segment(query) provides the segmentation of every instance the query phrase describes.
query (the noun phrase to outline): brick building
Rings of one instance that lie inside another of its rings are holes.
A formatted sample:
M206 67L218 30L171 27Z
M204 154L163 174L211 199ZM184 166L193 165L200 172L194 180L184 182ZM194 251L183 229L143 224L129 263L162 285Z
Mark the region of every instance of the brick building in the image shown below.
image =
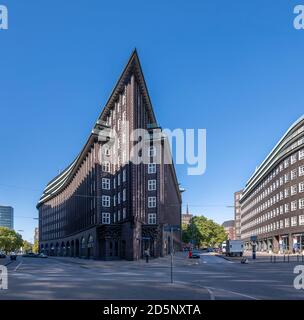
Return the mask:
M303 251L304 247L304 115L290 127L249 179L244 189L240 198L241 212L241 237L244 241L247 249L251 248L251 240L257 237L257 251L263 251L286 252Z
M225 221L222 225L224 228L226 233L229 240L233 240L237 239L235 237L235 221L233 220L227 220L229 221Z
M120 259L135 260L141 258L145 249L149 248L152 256L157 257L170 253L170 234L164 230L166 225L181 225L181 195L173 164L167 164L164 160L168 151L166 147L166 139L156 121L137 53L134 51L113 90L82 150L70 166L48 183L37 205L39 212L39 240L40 250L50 255L55 255L104 259ZM137 150L137 156L148 156L148 163L137 164L130 160L132 157L130 149L137 143L130 139L130 133L142 128L147 130L148 134L137 140L143 142L143 149ZM174 232L174 245L177 250L181 247L181 232Z

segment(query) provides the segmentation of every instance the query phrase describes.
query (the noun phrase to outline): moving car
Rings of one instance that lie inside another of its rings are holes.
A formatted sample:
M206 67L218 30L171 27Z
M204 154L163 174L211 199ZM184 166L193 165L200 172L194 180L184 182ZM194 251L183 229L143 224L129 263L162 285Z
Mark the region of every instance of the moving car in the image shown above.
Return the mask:
M200 258L200 252L198 251L193 251L191 252L190 250L189 254L189 258Z

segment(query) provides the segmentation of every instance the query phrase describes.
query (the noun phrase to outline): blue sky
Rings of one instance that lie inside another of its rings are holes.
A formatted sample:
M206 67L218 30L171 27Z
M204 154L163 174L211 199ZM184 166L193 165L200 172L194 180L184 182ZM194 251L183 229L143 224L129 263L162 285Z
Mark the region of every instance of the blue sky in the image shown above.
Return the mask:
M217 0L165 1L161 0L145 1L116 1L38 0L16 1L0 0L0 4L7 5L9 12L9 31L0 30L0 145L1 149L0 168L0 203L13 206L15 210L15 229L22 230L25 238L32 241L37 214L35 206L43 188L50 179L69 164L79 152L110 93L133 48L137 48L158 122L165 128L207 128L207 172L201 176L187 176L186 166L177 166L178 178L187 191L183 195L184 206L187 202L192 213L205 215L220 223L233 217L233 209L224 206L233 204L233 192L243 187L247 179L291 124L303 114L304 30L293 29L293 7L303 1L279 0L231 1Z

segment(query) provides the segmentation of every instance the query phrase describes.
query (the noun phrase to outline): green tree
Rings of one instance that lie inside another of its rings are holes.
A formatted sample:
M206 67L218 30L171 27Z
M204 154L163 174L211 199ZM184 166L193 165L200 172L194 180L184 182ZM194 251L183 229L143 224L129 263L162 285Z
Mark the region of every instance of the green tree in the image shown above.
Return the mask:
M187 227L183 227L182 232L183 230L183 241L187 243L192 241L195 246L200 247L213 247L218 245L228 238L227 237L224 228L220 225L209 219L203 216L196 216L191 219L190 223Z
M24 252L29 253L27 252L32 252L33 250L33 245L29 242L25 240L24 239L22 247L23 251Z
M38 253L39 249L39 244L38 240L35 240L34 243L33 247L32 248L32 249L34 253Z
M15 232L15 231L5 227L0 227L0 250L4 251L6 254L10 252L15 251L21 248L23 243L22 237L19 233Z

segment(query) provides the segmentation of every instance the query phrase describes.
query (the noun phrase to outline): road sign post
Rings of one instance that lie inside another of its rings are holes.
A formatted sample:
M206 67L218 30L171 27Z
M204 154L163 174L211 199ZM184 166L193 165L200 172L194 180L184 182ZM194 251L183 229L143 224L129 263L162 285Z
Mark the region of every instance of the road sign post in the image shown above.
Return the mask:
M179 231L180 229L181 228L177 225L169 225L164 227L164 231L170 232L170 243L171 261L171 268L170 266L171 272L171 283L173 283L173 253L174 249L173 234L174 231Z

